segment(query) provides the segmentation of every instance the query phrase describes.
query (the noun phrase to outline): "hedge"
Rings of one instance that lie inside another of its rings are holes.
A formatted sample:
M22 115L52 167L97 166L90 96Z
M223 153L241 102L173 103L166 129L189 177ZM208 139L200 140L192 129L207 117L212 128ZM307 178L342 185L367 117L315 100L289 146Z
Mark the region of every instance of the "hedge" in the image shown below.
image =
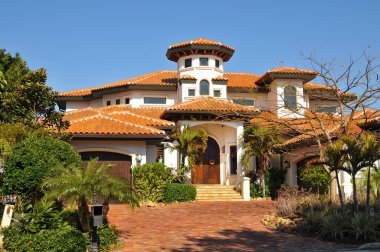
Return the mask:
M6 250L11 252L14 251L32 252L37 251L65 252L81 252L86 251L86 245L85 240L81 232L72 227L68 226L64 227L60 229L42 230L37 233L26 233L21 231L20 229L13 225L9 227L2 230L4 236L3 241L3 245Z
M196 187L190 184L186 184L170 183L166 185L164 192L163 198L163 202L167 203L178 202L187 202L194 201L196 197Z

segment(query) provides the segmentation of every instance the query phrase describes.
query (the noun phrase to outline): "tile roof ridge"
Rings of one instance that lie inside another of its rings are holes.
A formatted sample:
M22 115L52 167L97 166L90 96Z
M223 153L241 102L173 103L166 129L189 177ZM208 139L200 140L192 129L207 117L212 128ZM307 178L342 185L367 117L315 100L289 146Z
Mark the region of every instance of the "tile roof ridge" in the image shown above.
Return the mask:
M252 75L261 76L263 75L253 73L241 72L224 72L224 74L230 74L245 75Z
M117 119L110 117L100 112L102 114L98 115L90 116L88 117L75 120L70 121L73 122L77 122L84 121L97 118L101 118L113 121L118 122L125 125L126 126L133 126L138 128L147 130L151 132L160 132L160 134L164 134L164 131L150 126L140 125L141 124L132 123Z
M157 122L167 122L169 124L173 124L174 126L174 122L168 121L163 119L153 118L148 116L142 115L137 114L130 111L114 111L107 114L110 114L108 115L121 114L128 114L133 115L137 117L151 120Z

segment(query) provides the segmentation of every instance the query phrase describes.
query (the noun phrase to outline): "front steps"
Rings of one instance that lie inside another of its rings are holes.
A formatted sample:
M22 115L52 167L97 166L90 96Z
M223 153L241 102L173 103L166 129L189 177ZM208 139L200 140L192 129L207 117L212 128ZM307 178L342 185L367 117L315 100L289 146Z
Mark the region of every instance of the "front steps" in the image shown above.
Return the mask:
M196 198L197 201L243 201L243 199L240 193L235 190L235 186L231 185L208 184L207 184L197 184L195 185L197 193Z

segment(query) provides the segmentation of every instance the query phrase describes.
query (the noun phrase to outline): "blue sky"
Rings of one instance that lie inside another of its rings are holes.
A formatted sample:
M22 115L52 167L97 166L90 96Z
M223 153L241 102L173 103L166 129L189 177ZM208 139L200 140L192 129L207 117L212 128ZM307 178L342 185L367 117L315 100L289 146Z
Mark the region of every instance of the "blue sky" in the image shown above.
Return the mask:
M235 48L236 52L229 62L225 64L225 71L263 74L268 69L280 66L310 68L309 63L301 58L301 53L308 54L315 52L317 56L326 60L335 59L342 63L347 62L350 55L357 56L368 46L370 55L378 55L380 51L380 20L379 15L380 1L321 0L299 1L228 1L224 0L182 1L99 1L95 0L87 1L72 0L58 1L9 1L1 0L1 15L0 48L4 48L12 53L19 52L32 69L43 67L48 71L48 84L58 91L96 86L159 70L176 70L176 65L164 56L169 45L200 37L216 40Z

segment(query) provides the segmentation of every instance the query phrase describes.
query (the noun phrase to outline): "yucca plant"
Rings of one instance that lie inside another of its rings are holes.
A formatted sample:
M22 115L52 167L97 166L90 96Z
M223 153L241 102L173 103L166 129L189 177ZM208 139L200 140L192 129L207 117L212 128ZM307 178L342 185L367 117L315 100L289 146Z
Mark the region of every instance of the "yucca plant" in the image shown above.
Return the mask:
M321 238L329 240L333 240L335 241L339 240L343 240L347 233L349 232L350 228L350 224L348 216L343 212L339 211L336 209L332 209L324 214L322 218L322 222L320 234Z
M356 240L363 240L372 241L376 239L378 237L379 233L377 229L377 228L379 224L379 219L374 217L369 216L366 212L361 212L359 213L355 213L353 218L351 220L352 235L355 236Z

